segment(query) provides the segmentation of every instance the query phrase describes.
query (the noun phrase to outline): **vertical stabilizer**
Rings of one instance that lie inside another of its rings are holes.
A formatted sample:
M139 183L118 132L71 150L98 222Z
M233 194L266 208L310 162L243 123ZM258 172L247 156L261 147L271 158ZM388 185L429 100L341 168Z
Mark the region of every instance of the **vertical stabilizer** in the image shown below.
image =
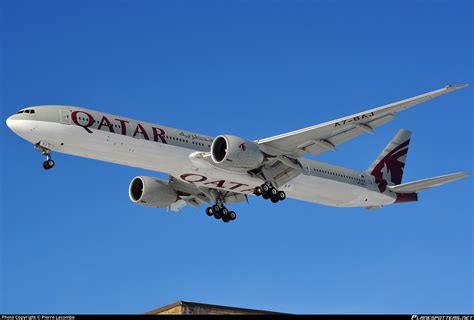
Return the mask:
M397 185L401 183L407 156L411 136L411 132L402 128L389 143L378 157L372 164L367 171L369 173L375 177L380 179L384 179L390 185Z

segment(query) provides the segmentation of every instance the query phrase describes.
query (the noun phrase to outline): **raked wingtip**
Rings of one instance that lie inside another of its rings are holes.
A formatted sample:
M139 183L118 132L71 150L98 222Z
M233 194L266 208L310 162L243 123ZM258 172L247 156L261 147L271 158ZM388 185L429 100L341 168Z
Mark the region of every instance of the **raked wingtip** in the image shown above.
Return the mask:
M455 90L461 89L469 86L469 84L460 84L456 85L450 85L446 86L446 89Z

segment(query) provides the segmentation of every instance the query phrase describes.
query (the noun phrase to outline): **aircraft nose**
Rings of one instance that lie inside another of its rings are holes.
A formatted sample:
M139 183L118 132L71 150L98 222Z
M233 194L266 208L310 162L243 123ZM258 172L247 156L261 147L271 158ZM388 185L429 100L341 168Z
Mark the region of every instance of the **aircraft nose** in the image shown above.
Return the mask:
M26 119L20 114L15 114L7 118L6 123L9 128L16 134L25 139L30 140L33 136L36 140L36 137L34 136L34 132L36 128L36 123L30 119Z
M22 134L27 133L33 129L30 124L28 120L27 122L26 119L23 119L16 114L15 114L6 119L6 123L9 128L15 133L21 136Z
M18 121L14 119L15 115L13 115L8 118L7 117L6 123L9 128L13 131L15 131L15 123Z

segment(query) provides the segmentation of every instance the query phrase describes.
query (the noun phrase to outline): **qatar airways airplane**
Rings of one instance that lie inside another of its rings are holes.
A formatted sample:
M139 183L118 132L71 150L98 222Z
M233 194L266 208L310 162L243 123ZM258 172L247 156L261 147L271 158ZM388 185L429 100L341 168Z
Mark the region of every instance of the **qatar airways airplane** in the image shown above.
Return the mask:
M42 165L47 171L55 165L50 155L55 151L150 170L164 172L170 176L167 182L154 177L140 176L133 178L129 187L130 200L138 204L178 211L187 204L197 207L204 203L208 205L206 214L226 222L236 219L236 213L227 209L225 205L248 200L248 194L260 196L275 203L288 197L335 207L364 207L368 209L375 209L391 204L418 200L417 191L447 183L465 177L467 173L456 173L402 184L403 169L405 165L411 132L401 129L366 171L361 172L304 158L306 154L318 155L327 151L335 151L339 145L365 133L374 134L374 129L393 120L397 113L443 94L466 87L466 85L452 85L411 98L310 127L254 141L231 135L222 135L214 137L72 106L37 106L24 108L7 119L7 126L21 137L30 142L47 158Z

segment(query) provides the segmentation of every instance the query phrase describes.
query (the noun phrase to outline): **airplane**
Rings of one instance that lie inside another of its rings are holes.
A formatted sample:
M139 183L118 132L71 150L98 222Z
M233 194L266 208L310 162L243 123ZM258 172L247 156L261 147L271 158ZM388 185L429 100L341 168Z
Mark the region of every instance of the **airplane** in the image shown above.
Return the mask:
M418 191L437 186L466 177L469 173L461 172L405 183L401 183L411 136L410 131L401 129L366 171L357 171L305 158L307 154L317 155L329 151L334 152L342 144L365 133L373 134L375 129L395 119L397 113L444 94L463 88L468 85L450 85L443 88L393 103L306 128L254 141L232 135L220 135L215 137L136 120L79 107L58 105L35 106L24 108L6 120L7 125L13 132L34 145L46 158L42 165L47 171L56 165L51 157L53 151L149 170L163 172L169 175L168 181L148 176L133 177L129 186L129 196L132 202L146 206L162 208L177 212L187 205L198 207L203 204L207 205L206 214L226 223L236 219L236 213L227 209L226 204L248 201L248 195L260 196L274 203L290 198L336 207L364 207L370 210L378 209L390 204L418 201Z

